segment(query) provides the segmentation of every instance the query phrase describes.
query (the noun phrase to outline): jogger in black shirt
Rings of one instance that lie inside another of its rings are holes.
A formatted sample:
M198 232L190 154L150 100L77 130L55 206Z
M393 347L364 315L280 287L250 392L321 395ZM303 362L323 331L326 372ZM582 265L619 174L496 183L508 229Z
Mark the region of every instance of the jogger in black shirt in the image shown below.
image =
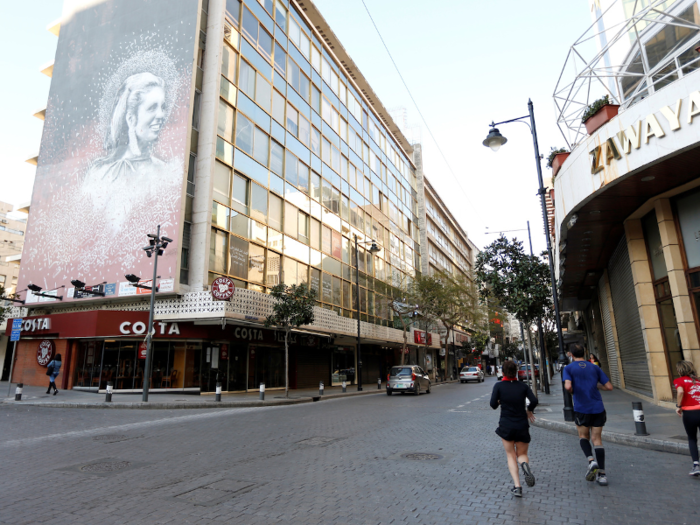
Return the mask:
M536 396L526 384L517 380L517 365L512 361L506 361L502 368L504 376L503 380L495 384L492 394L490 405L494 410L501 406L501 414L499 424L496 433L502 440L507 457L509 470L514 482L514 486L510 493L517 497L522 497L522 489L519 476L519 464L523 471L527 485L531 487L535 485L535 478L529 466L528 451L530 440L528 421L535 421L534 410L538 403ZM526 411L526 398L531 402Z

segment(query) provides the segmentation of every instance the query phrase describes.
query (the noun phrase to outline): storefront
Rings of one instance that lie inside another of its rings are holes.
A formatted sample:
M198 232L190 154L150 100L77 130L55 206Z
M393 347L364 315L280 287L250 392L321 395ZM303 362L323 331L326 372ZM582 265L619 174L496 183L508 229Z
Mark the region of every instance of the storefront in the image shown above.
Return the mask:
M90 311L24 318L16 355L12 381L32 385L46 384L45 367L56 353L61 353L64 365L58 380L62 388L96 392L105 389L109 381L117 392L137 392L142 390L145 370L147 312L103 311ZM255 326L198 324L194 322L156 322L150 383L152 392L206 393L215 391L217 382L221 383L223 392L239 392L258 389L261 382L269 389L285 387L284 333ZM289 336L290 372L290 388L303 388L332 380L331 368L335 365L346 377L354 379L354 348L342 347L331 348L324 337L294 332Z

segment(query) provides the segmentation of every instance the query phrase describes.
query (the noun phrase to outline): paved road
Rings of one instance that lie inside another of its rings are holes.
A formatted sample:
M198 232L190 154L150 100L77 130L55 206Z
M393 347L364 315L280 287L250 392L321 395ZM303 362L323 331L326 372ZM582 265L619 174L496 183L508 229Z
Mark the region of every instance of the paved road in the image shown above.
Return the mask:
M451 384L434 388L430 396L369 396L287 407L185 411L90 410L0 406L0 524L152 524L163 523L312 524L467 523L682 524L699 523L700 513L696 504L700 481L686 477L690 462L686 457L611 445L607 447L610 487L604 488L584 481L585 462L576 437L536 428L532 429L531 463L538 483L519 500L509 495L511 483L500 441L493 432L499 415L487 405L493 379L483 384ZM439 454L443 459L416 461L400 457L408 453Z

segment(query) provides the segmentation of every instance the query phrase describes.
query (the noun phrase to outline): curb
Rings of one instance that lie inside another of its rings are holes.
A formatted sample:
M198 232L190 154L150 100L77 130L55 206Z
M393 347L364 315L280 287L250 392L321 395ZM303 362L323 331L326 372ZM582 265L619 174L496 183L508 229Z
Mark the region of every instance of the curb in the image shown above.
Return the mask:
M602 438L607 442L628 446L649 450L671 453L690 456L689 447L687 443L679 443L666 440L640 436L635 436L602 430ZM538 418L532 425L538 427L578 436L578 431L574 426L561 422Z
M55 402L15 401L9 398L0 401L0 405L4 404L10 406L27 406L49 408L107 409L134 409L157 410L200 409L237 408L265 407L294 405L329 400L346 398L367 395L385 394L386 390L383 388L375 390L364 390L360 392L329 394L321 396L311 396L298 398L280 399L265 401L256 400L231 402L224 401L218 402L214 401L191 403L174 403L114 402L91 402L87 403ZM457 381L447 381L430 385L433 387L452 383Z

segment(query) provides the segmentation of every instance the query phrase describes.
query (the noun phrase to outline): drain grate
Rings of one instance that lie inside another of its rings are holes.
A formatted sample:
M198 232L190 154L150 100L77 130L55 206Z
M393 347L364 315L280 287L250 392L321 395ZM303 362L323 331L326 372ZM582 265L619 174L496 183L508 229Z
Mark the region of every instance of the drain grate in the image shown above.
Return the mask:
M80 467L80 470L86 472L99 473L112 472L124 469L130 466L130 462L126 461L118 461L114 462L99 462L86 465Z
M340 438L324 437L313 437L300 441L296 443L300 445L315 446L319 446L326 445L333 442L338 440Z
M123 440L127 438L127 436L125 435L118 435L114 434L116 435L104 435L96 436L92 439L95 441L112 441Z
M443 456L437 454L429 453L407 453L400 456L405 459L416 461L429 461L443 459Z

